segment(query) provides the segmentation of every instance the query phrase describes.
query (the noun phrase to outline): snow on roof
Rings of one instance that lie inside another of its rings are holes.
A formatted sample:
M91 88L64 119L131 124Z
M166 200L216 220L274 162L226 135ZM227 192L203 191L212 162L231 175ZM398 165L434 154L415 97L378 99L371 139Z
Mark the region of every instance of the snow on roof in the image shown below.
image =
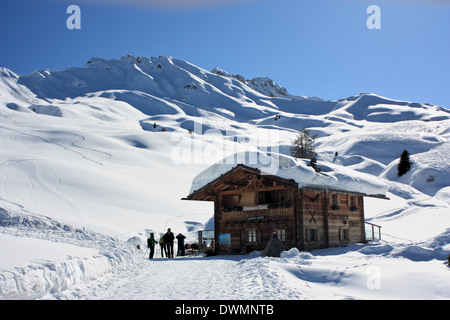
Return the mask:
M352 192L375 196L384 196L388 190L388 185L376 176L360 172L338 165L322 161L317 161L317 167L321 169L318 173L309 165L310 161L306 159L300 159L284 155L272 153L268 154L261 152L243 152L236 153L216 163L196 176L193 180L190 191L190 195L240 164L260 170L262 174L274 175L286 179L292 179L298 184L299 188L313 188Z

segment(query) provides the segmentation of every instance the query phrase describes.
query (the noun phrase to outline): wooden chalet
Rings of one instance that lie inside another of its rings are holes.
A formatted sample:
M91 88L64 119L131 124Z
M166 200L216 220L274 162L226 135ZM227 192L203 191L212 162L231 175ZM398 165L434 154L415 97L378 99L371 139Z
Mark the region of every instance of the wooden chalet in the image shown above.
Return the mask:
M365 242L364 210L363 199L366 194L316 188L300 188L297 182L277 176L265 174L259 170L239 163L229 171L190 194L185 200L214 201L214 217L216 254L238 254L243 251L264 250L271 238L276 234L286 250L295 247L301 250L307 250L340 246L350 243ZM388 199L379 195L375 197Z

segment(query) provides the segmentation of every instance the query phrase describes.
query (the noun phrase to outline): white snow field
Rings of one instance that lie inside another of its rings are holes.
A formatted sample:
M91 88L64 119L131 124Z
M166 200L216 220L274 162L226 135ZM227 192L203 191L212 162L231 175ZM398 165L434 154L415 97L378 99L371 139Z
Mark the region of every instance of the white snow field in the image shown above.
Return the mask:
M219 69L209 72L185 61L167 57L152 58L125 56L120 59L93 58L83 67L60 70L40 70L21 76L5 68L0 68L0 299L111 299L215 300L260 299L450 299L450 270L446 259L450 252L450 112L445 108L416 102L398 101L367 93L332 101L291 95L270 79L264 77L248 80ZM269 158L278 155L277 172L305 183L340 188L360 188L370 193L385 193L390 200L365 198L366 221L382 226L382 240L308 252L292 249L278 258L260 257L258 252L239 256L217 256L189 255L173 259L161 258L158 250L153 260L148 259L145 244L150 231L157 238L170 227L176 233L186 234L188 243L196 241L197 231L211 228L214 204L180 200L201 184L227 168L213 165L235 154L262 154ZM315 176L304 160L289 158L289 145L304 127L316 136L318 163L328 176ZM397 165L402 151L408 149L412 162L411 170L401 177L397 177Z

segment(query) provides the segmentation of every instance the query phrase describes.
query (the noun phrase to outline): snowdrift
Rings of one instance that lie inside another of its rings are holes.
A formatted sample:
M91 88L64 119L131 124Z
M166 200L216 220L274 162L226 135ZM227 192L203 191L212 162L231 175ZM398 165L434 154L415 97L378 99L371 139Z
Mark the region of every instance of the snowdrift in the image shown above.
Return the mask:
M59 293L77 285L88 283L115 270L131 268L141 256L138 256L134 246L114 238L88 230L74 228L68 225L63 225L52 219L0 209L0 224L1 228L0 239L1 243L0 252L1 259L0 264L0 299L39 299L51 294L56 299Z

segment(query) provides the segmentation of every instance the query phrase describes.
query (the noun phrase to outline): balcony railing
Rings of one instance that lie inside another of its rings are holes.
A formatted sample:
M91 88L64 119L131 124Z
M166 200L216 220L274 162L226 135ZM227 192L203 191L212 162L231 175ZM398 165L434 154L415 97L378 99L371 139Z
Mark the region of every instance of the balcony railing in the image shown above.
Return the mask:
M293 214L294 207L293 207L292 203L273 203L271 204L265 204L244 206L226 207L222 207L222 219L226 220L259 219L263 219L269 216L272 217L278 217L289 216Z
M367 222L365 222L365 237L366 241L379 240L381 240L381 226Z

